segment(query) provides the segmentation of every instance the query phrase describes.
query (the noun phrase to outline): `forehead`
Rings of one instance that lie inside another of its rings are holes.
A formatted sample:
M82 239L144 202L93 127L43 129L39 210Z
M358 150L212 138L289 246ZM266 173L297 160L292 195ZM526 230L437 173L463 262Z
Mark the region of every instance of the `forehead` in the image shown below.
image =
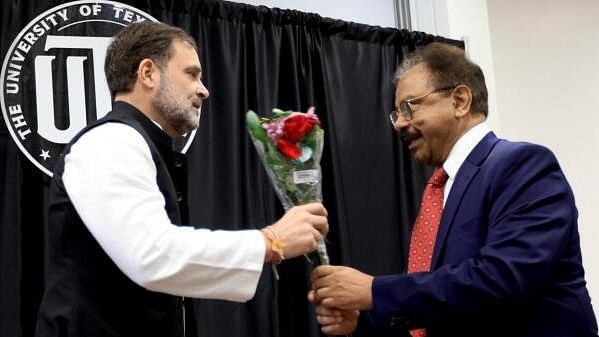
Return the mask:
M428 89L429 85L430 73L428 69L424 63L419 63L408 70L397 84L396 93L396 102L398 103L406 99L409 99L421 94Z
M172 43L173 53L169 61L169 66L181 67L185 68L186 67L195 66L200 67L200 62L199 57L196 51L189 43L179 40L174 40Z

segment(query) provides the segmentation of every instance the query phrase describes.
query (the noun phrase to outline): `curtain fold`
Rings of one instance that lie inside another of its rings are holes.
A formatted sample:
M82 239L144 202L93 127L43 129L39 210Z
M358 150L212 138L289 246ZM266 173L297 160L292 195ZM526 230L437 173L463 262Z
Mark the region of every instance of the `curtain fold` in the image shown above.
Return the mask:
M325 129L325 145L322 162L324 203L329 212L330 233L327 239L332 263L351 266L374 275L398 273L404 270L410 231L422 189L431 170L415 163L392 129L387 114L393 109L393 71L405 53L431 41L444 41L464 46L459 42L418 32L370 26L325 18L313 14L219 1L146 1L123 1L147 13L161 21L181 27L190 33L198 42L204 82L210 91L210 97L203 106L200 127L189 150L189 197L190 221L198 227L233 230L261 228L276 221L284 213L245 129L245 113L249 108L266 117L274 107L304 111L314 105ZM2 123L0 130L0 326L0 336L31 336L43 287L45 199L49 179L21 154ZM310 267L304 258L282 262L279 268L281 279L277 282L266 264L255 297L245 304L213 300L194 300L197 336L240 337L294 337L321 336L312 307L307 300ZM1 38L3 55L17 33L34 17L59 3L55 1L13 0L2 15ZM386 335L365 325L355 336ZM6 13L19 13L19 17L10 16Z

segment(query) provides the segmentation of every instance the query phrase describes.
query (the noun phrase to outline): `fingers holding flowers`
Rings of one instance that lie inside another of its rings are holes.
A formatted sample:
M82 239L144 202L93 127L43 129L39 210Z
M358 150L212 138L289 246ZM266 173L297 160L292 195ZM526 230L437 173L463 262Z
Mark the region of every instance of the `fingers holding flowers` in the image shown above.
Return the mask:
M350 310L368 310L372 308L372 295L371 290L374 277L370 275L363 273L355 269L343 266L319 266L313 270L311 277L314 290L309 293L309 300L317 304L331 308Z
M321 239L328 233L328 227L327 212L323 205L319 203L312 203L304 205L293 207L278 221L269 228L275 232L280 242L284 243L283 251L285 258L292 258L297 256L306 254L315 250L318 242Z

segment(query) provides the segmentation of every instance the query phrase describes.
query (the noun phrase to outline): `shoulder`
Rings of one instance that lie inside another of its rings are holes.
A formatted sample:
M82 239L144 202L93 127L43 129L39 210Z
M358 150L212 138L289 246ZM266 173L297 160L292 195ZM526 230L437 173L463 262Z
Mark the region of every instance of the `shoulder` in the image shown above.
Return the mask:
M65 160L82 157L86 160L96 161L103 160L107 158L123 157L125 159L134 159L139 153L144 156L150 158L151 154L149 146L142 135L135 129L127 124L116 122L106 122L88 130L84 133L72 144L68 153L65 157Z
M481 168L483 175L495 181L497 186L501 187L517 185L523 187L530 188L534 186L538 186L538 190L560 190L569 194L569 185L556 157L552 151L546 147L541 145L528 142L516 142L505 140L500 140L489 154L488 158Z
M80 170L84 172L97 171L109 172L118 171L129 168L130 170L136 167L146 167L151 165L152 159L150 148L141 134L132 127L122 123L114 122L108 122L97 126L89 130L80 136L71 147L69 151L65 156L65 171L70 170Z
M133 145L146 143L142 135L132 127L126 124L117 122L108 122L97 126L89 130L80 136L75 143L71 146L72 150L71 151L78 147L84 147L92 146L96 148L104 148L117 145L123 145L128 144Z
M512 166L525 163L550 164L550 163L557 164L557 160L553 152L548 148L542 145L528 142L519 142L500 139L489 155L488 161L496 165L503 165Z

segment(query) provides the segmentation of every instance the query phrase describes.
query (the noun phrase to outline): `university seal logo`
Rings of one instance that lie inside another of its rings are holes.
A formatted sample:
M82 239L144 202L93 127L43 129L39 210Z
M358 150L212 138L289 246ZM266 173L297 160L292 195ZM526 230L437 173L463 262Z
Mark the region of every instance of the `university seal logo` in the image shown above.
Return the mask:
M0 80L0 101L4 120L13 139L24 155L43 172L51 176L54 165L64 147L82 128L107 114L111 109L111 99L104 72L105 53L113 35L123 27L131 23L145 20L158 21L148 14L130 6L112 1L74 1L49 9L31 21L14 39L4 58ZM195 130L178 144L179 149L185 153L195 134Z

